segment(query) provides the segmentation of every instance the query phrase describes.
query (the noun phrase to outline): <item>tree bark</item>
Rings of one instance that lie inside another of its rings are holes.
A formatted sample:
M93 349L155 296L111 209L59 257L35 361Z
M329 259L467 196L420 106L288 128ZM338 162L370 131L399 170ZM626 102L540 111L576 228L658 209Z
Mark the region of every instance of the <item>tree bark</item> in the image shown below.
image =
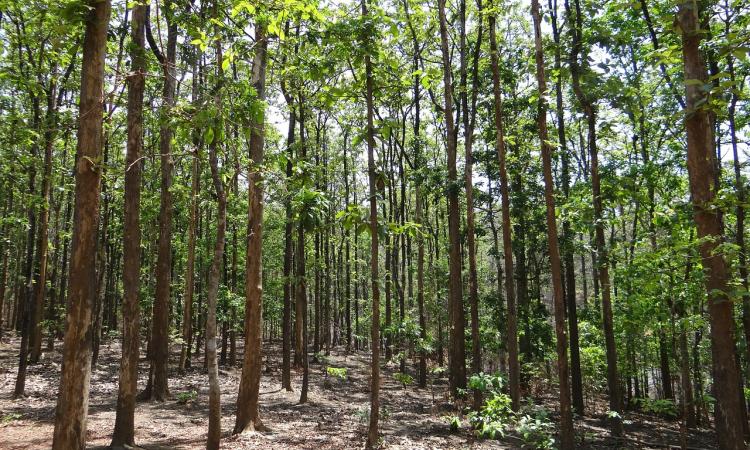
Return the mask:
M496 147L499 163L502 206L502 220L506 299L507 303L507 341L509 373L509 390L512 401L512 409L517 412L520 408L520 370L518 354L517 316L515 290L513 272L513 253L511 237L511 226L507 171L506 166L506 150L504 140L502 98L500 79L499 58L495 27L495 17L490 14L489 19L490 53L493 78L494 108L494 122L496 130Z
M555 212L554 183L552 172L552 151L549 144L547 132L547 92L544 63L544 58L541 29L541 14L538 0L531 0L531 6L534 25L536 74L538 90L537 125L541 148L545 194L547 234L552 280L556 341L558 378L559 382L560 412L560 444L562 450L572 450L575 446L571 406L569 372L567 352L567 339L565 329L565 304L563 295L562 265L559 250Z
M460 210L456 163L457 155L457 143L453 112L453 96L450 55L448 39L448 27L445 10L446 0L438 0L438 11L440 19L440 27L443 73L444 95L444 117L447 138L448 200L449 270L448 292L450 317L451 321L450 334L449 386L452 395L458 395L458 389L466 389L465 344L464 332L465 324L463 301L463 290L461 262Z
M246 273L246 292L245 343L243 367L237 403L237 415L234 430L235 434L251 431L261 431L267 429L261 422L259 411L259 395L262 360L261 346L262 342L262 248L263 192L262 166L264 155L264 134L265 118L262 112L254 118L250 125L251 132L249 148L252 161L249 170L248 197L248 231ZM255 30L256 47L252 70L252 83L257 93L258 101L265 101L265 95L268 40L264 23L258 23Z
M366 25L362 28L360 38L361 44L364 48L365 78L365 90L367 125L366 132L368 167L369 195L369 228L371 240L370 251L370 277L372 296L371 351L370 404L369 424L366 445L367 450L379 447L379 438L378 434L380 407L380 316L379 263L377 197L378 185L384 181L379 179L376 170L374 151L376 144L375 139L374 116L374 82L371 55L374 51L374 44L375 33L369 18L367 0L361 0L361 13Z
M92 309L95 295L95 266L91 262L95 260L96 251L101 169L98 165L101 157L103 104L101 95L104 85L104 70L108 28L111 6L109 0L89 2L83 46L83 65L81 75L80 113L77 149L75 203L69 278L69 291L60 385L56 411L52 448L56 450L85 449L91 358Z
M135 445L134 428L134 418L137 384L137 375L139 351L140 310L139 305L140 281L141 238L140 223L141 170L142 164L140 160L143 146L143 103L146 63L144 31L147 9L146 5L137 3L132 7L130 56L131 60L131 70L128 76L128 134L125 167L125 193L123 227L123 300L122 357L120 364L116 418L111 447L122 448Z
M681 0L677 16L681 34L686 98L685 121L687 140L687 161L691 195L703 266L709 306L709 316L711 328L712 368L716 401L716 425L719 448L737 450L745 448L743 433L744 427L739 388L740 380L735 358L733 306L729 294L729 275L727 263L723 255L717 248L723 242L723 221L719 210L713 205L716 195L713 182L716 176L716 157L711 114L706 106L706 92L702 89L708 79L706 66L700 47L704 31L700 27L701 12L695 2Z
M171 152L171 145L173 130L168 118L170 111L175 106L177 26L172 15L172 0L167 0L164 4L163 11L168 24L166 55L162 55L151 35L150 24L147 23L147 31L150 45L161 65L164 78L162 94L163 101L159 137L159 147L161 166L158 252L156 266L156 283L152 325L150 357L154 380L150 382L145 394L149 398L160 402L167 400L170 396L168 385L169 337L169 313L172 260L172 242L173 202L171 190L173 179L174 163Z

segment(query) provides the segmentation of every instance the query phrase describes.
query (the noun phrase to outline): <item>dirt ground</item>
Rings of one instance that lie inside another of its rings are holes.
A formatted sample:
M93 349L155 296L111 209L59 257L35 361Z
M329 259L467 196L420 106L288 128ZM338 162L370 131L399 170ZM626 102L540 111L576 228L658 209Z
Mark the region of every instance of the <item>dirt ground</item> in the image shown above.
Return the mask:
M369 408L369 353L362 352L346 355L343 349L334 349L326 361L311 361L309 402L303 405L298 404L301 372L293 372L294 393L280 390L281 352L277 342L264 347L265 368L261 386L261 418L272 431L244 436L230 436L234 422L240 367L220 366L220 377L222 397L222 449L361 449L365 441ZM458 433L451 433L446 416L455 413L448 401L446 379L435 379L427 389L405 388L392 377L396 367L386 366L382 373L382 391L381 433L384 447L391 449L522 449L519 438L510 436L501 441L477 439L465 425ZM12 395L17 370L19 339L4 337L0 345L0 450L47 449L51 446L60 362L60 349L47 353L41 363L29 367L25 398L13 400ZM204 449L207 426L207 374L200 367L183 374L170 371L171 400L163 403L140 402L136 410L136 442L145 449ZM612 441L600 416L576 421L578 448L595 449L628 448L680 448L679 424L629 412L625 417L627 440ZM120 349L119 341L113 340L103 344L99 362L92 375L87 437L89 448L105 448L109 443L114 424ZM689 436L689 448L708 449L716 447L710 430L698 430ZM328 366L347 369L347 380L326 376ZM145 386L148 369L147 362L141 359L139 387ZM549 396L543 402L554 405L554 397ZM179 349L173 347L173 366Z

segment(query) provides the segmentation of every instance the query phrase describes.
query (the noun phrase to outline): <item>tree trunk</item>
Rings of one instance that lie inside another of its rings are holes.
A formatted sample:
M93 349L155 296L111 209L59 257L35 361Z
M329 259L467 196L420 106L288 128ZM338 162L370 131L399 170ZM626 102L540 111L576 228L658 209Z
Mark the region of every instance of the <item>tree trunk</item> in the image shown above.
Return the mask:
M611 299L611 287L609 269L609 259L604 236L603 208L600 183L598 154L596 132L596 107L592 100L584 93L580 84L580 73L579 58L581 51L582 20L579 0L575 0L575 19L567 1L566 10L571 31L572 41L570 64L574 92L584 112L588 127L588 143L590 158L590 166L594 216L596 263L598 279L601 286L601 299L603 326L605 340L607 364L607 379L610 410L617 413L610 416L612 435L619 436L623 433L623 428L621 416L622 408L617 365L617 351L614 336L614 330Z
M367 124L366 132L368 167L369 195L369 228L371 240L370 251L370 270L372 298L371 351L372 352L370 386L370 408L368 434L366 444L368 450L379 447L378 429L380 409L380 316L379 263L377 197L379 188L383 181L377 177L374 153L376 144L375 139L374 114L374 82L371 55L373 51L375 36L370 24L367 0L361 0L361 14L367 25L360 30L360 38L361 44L365 49L364 59L365 67L365 89Z
M209 388L209 420L206 449L211 450L218 450L220 445L221 429L221 407L216 344L217 324L216 314L221 265L224 259L225 240L227 217L227 198L224 183L221 178L217 152L222 144L220 139L223 122L220 115L212 125L215 131L213 141L209 143L209 162L213 184L217 199L217 206L216 237L213 258L210 269L207 290L206 347L206 356L208 368ZM215 43L216 51L216 60L217 82L214 103L217 111L221 111L221 88L223 84L222 55L221 39L217 38ZM218 2L214 2L214 15L218 18ZM215 32L220 36L220 31L217 25ZM246 352L256 349L248 349L246 344Z
M141 242L140 219L141 173L142 162L140 161L143 144L143 99L145 84L146 57L145 52L144 27L148 10L145 4L136 4L132 7L131 30L132 47L130 47L131 69L128 79L128 135L125 168L125 192L123 230L123 287L122 324L122 357L120 365L116 418L111 447L122 448L135 445L134 430L134 415L137 385L137 375L139 351L140 311L139 307Z
M153 380L147 388L145 395L152 400L164 401L170 397L168 384L169 335L170 283L171 285L173 200L171 191L174 163L171 152L171 143L173 136L173 129L168 119L171 109L175 104L177 26L171 12L173 4L171 0L164 3L162 10L167 21L168 28L167 32L166 55L162 55L151 33L150 24L147 24L149 43L161 64L164 77L162 94L163 100L159 138L159 149L161 164L161 192L160 201L158 250L156 266L156 285L153 312L150 355L153 372Z
M90 376L92 311L95 294L95 267L91 262L95 260L96 251L101 169L97 164L101 157L103 104L101 95L104 85L104 70L108 28L111 6L109 0L89 2L83 46L83 64L81 76L80 113L75 177L76 183L69 283L68 306L63 351L63 360L56 412L52 449L56 450L85 449Z
M494 122L496 130L496 149L499 161L502 207L503 248L506 281L505 286L507 306L507 341L509 373L509 390L512 401L512 409L517 412L520 408L520 369L518 355L517 318L513 272L513 252L511 238L511 227L507 173L506 168L506 153L503 130L503 115L498 49L496 40L495 17L490 14L489 19L490 53L493 77L494 109Z
M561 248L564 266L565 296L565 302L567 307L570 348L570 362L572 403L574 411L582 416L584 411L583 385L580 360L580 350L579 339L575 269L573 242L574 236L569 219L565 218L562 225L563 230ZM570 180L569 157L565 127L563 100L563 76L557 76L555 85L558 141L561 165L561 179L563 194L566 202L570 194ZM562 62L560 32L558 25L557 0L549 0L553 36L555 44L555 58L554 67L557 72L561 74ZM585 266L582 270L584 289L584 302L587 294Z
M262 363L261 343L262 319L262 230L263 208L263 179L261 169L264 156L264 116L261 112L251 122L250 127L251 131L249 149L252 160L249 172L248 195L248 234L246 272L246 292L245 343L243 367L237 403L237 414L234 432L236 434L248 431L261 431L265 429L259 415L259 394ZM259 102L265 99L267 55L267 39L265 25L256 24L256 49L252 68L253 72L252 83L257 93Z
M570 395L569 372L567 354L567 339L565 331L565 305L563 295L562 265L559 251L556 220L555 216L554 183L552 172L552 151L549 144L547 133L547 110L546 97L547 93L544 63L544 57L541 30L541 14L538 0L532 0L531 5L534 26L536 74L539 94L538 96L537 125L541 148L545 194L547 234L552 279L556 342L560 405L560 440L561 448L565 450L571 450L575 447Z
M458 193L456 159L457 155L457 142L453 114L453 97L450 54L448 38L448 26L445 11L446 0L439 0L438 9L440 20L440 27L443 73L444 95L444 118L447 136L448 202L449 270L448 292L450 319L451 317L450 338L449 385L452 396L458 395L458 390L466 388L465 343L464 333L465 323L463 301L463 288L461 268L460 206Z
M682 36L682 50L685 74L686 112L685 124L687 136L687 161L691 196L704 270L706 274L705 282L708 298L711 330L712 366L716 403L716 425L719 447L723 449L745 449L743 433L744 427L739 388L740 380L735 358L733 307L729 296L729 276L727 263L722 253L717 251L723 239L723 222L720 213L713 204L716 194L713 184L716 174L713 126L710 112L703 104L706 100L706 92L702 89L708 78L705 62L701 54L700 47L704 31L700 29L700 12L695 2L683 1L679 4L678 20Z

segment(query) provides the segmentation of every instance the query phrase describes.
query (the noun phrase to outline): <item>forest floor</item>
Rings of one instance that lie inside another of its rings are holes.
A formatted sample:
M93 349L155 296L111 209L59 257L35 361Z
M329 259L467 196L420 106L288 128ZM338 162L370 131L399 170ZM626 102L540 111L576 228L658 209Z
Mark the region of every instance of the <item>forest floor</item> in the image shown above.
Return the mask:
M333 349L325 362L311 360L309 402L303 405L298 404L302 376L301 371L293 372L294 393L280 390L281 351L278 344L266 344L261 389L261 418L272 431L240 436L229 435L234 424L240 367L220 366L220 377L222 396L222 449L347 449L362 448L366 437L369 408L369 353L360 352L347 355L342 349ZM427 389L405 388L391 376L398 367L387 365L382 373L382 408L381 431L384 447L392 449L454 449L522 448L520 439L509 435L502 441L477 439L465 425L459 432L451 433L446 415L456 414L448 401L446 379L436 379ZM19 339L6 337L0 343L0 450L47 449L51 447L61 356L59 348L47 354L39 364L29 366L25 398L12 400L17 367ZM207 426L207 376L204 370L196 368L179 375L176 370L170 372L170 388L173 399L162 403L139 402L136 411L136 442L145 449L204 449ZM625 417L627 441L615 441L609 438L601 415L576 421L577 448L589 449L636 448L680 448L679 424L629 412ZM105 448L109 443L114 423L120 353L119 341L112 340L102 344L99 363L92 375L87 436L89 448ZM715 447L713 433L703 428L688 436L689 448L708 449ZM326 367L347 368L347 380L327 376ZM139 387L145 386L148 372L147 362L141 359ZM554 409L554 396L550 393L541 400L550 409ZM173 347L173 362L177 359L178 349Z

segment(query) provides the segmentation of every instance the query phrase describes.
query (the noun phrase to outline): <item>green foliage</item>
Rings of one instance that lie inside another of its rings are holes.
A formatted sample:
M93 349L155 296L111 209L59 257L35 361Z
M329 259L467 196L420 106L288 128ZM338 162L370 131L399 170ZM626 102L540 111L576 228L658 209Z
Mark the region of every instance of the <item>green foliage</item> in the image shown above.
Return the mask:
M554 424L546 419L524 415L519 418L516 426L516 430L523 440L527 448L532 449L555 449L555 441L553 437L555 430Z
M337 378L341 380L346 380L347 378L347 368L342 368L330 367L331 366L327 367L326 372L328 376Z
M17 420L19 420L23 417L22 414L18 413L8 413L1 416L3 417L0 420L0 424L7 424Z
M197 398L197 391L193 390L189 391L187 391L181 392L176 395L177 402L181 404L185 404L189 403L193 401Z
M448 422L450 431L454 433L458 431L462 425L462 422L460 417L455 415L449 415L451 416L446 416L445 418Z
M679 413L678 408L674 401L669 399L636 398L633 403L638 406L643 412L653 414L655 415L672 419L679 417Z
M405 388L409 385L413 384L414 380L412 376L408 374L399 372L393 374L393 378L398 382Z

